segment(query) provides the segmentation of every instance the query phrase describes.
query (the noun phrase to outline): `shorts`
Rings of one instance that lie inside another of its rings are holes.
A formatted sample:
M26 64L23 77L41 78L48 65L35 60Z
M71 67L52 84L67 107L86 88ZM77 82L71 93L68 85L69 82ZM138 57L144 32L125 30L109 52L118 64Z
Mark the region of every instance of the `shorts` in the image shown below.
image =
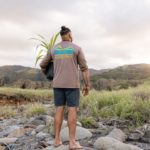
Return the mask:
M69 107L77 107L79 106L80 92L79 88L55 88L53 89L54 91L54 100L55 106L63 106L67 105Z

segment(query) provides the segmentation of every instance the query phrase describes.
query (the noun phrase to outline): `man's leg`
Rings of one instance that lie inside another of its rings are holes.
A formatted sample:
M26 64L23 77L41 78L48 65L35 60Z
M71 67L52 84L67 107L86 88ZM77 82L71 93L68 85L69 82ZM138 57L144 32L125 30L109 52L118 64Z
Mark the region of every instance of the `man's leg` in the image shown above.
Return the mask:
M68 120L69 134L69 138L71 143L74 142L75 142L76 127L77 113L77 108L75 107L69 107L68 110Z
M77 114L77 108L75 107L69 107L68 110L68 120L69 134L69 143L70 149L78 148L82 148L78 142L76 142L76 137L75 139L76 135L76 128Z
M66 102L64 90L61 88L54 88L54 100L56 108L56 110L54 120L54 125L55 137L54 146L60 146L58 145L62 144L60 137L60 132L63 119L64 113L64 107Z
M56 108L55 116L54 121L54 125L55 135L55 139L54 146L60 146L58 145L62 144L62 142L60 136L61 124L62 126L64 111L64 106L60 106Z

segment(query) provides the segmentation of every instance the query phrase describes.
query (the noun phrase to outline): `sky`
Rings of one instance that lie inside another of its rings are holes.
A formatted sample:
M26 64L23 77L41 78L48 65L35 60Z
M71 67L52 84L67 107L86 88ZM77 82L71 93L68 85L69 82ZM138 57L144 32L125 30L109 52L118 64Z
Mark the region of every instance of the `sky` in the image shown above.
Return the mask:
M7 65L20 65L34 67L36 53L35 51L36 47L39 43L30 39L38 34L43 35L48 41L52 35L60 31L60 27L64 25L70 28L72 32L74 41L73 42L81 47L84 52L89 68L101 69L112 68L126 64L149 63L150 65L150 0L73 0L75 1L67 0L0 0L0 66ZM57 42L58 42L62 39L59 38ZM36 66L38 69L39 65Z

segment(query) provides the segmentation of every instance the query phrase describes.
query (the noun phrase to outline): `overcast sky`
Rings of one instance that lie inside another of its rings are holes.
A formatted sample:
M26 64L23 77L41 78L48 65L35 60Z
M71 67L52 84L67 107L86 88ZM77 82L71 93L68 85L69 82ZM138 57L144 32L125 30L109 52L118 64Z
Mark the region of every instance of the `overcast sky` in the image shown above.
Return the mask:
M51 35L59 31L62 24L71 28L75 43L81 46L86 56L89 67L97 69L110 68L126 64L145 63L150 63L150 0L73 0L75 1L67 0L0 0L0 66L5 65L21 65L34 67L35 50L37 43L29 39L36 36L36 34L40 34L44 36L48 39L50 39Z

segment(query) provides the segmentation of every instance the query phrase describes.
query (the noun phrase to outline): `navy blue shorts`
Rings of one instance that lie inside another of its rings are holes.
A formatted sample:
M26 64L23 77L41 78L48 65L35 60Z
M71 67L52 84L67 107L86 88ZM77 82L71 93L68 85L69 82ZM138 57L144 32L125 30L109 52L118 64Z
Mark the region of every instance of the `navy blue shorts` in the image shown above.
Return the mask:
M55 106L63 106L67 105L69 107L77 107L79 106L80 92L79 88L55 88L53 89L54 91L54 100Z

